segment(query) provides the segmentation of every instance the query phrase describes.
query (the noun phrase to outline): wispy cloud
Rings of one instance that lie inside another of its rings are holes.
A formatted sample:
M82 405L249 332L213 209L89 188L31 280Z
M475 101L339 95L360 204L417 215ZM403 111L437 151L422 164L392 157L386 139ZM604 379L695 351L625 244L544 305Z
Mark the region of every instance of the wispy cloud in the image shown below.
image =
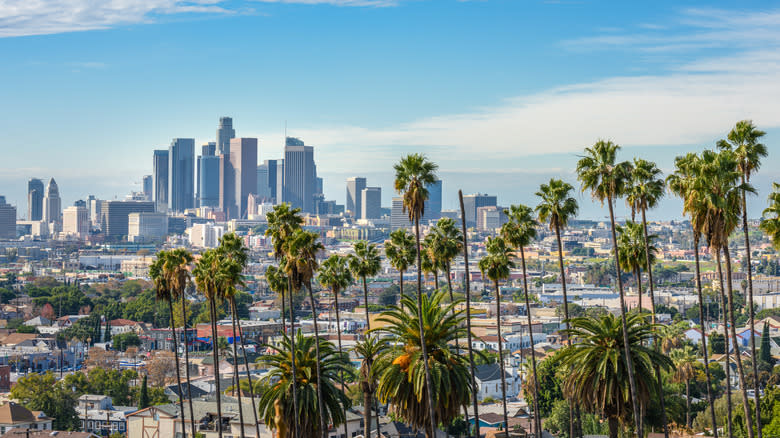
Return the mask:
M328 5L350 7L390 7L399 5L401 0L252 0L257 2L268 3L301 4L304 5Z
M103 1L85 0L0 0L0 37L9 37L50 34L101 29L121 25L152 22L157 17L165 15L194 13L201 14L223 14L232 12L222 5L223 0L107 0Z

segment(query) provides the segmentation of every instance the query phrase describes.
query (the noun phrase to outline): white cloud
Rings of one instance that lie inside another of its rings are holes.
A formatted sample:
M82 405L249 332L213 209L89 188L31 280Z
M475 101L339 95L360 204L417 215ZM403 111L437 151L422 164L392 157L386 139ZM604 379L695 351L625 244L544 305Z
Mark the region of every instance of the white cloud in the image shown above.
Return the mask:
M397 6L401 0L253 0L258 2L267 3L301 4L304 5L328 5L350 7L386 7Z
M229 10L221 6L222 0L21 0L0 0L0 37L8 37L49 34L100 29L105 29L117 25L152 22L156 15L163 15L187 13L229 13Z

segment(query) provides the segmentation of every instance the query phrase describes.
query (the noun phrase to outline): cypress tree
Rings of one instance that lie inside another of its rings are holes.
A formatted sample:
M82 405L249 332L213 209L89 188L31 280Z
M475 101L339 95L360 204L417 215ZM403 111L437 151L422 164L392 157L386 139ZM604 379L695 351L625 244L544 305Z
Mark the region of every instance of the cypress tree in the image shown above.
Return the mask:
M139 397L138 409L144 409L150 405L148 391L147 375L145 374L143 378L142 385Z
M765 322L763 329L760 343L759 356L759 360L764 363L771 367L773 364L773 360L771 356L770 348L769 328L769 324Z
M104 336L104 342L109 342L111 339L110 323L107 319L106 322Z

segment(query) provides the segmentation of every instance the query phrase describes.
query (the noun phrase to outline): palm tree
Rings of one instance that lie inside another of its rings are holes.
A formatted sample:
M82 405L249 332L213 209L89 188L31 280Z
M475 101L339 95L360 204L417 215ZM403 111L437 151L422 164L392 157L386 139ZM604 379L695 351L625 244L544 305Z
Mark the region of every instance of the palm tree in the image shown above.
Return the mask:
M774 248L780 248L780 184L776 183L773 183L773 189L768 198L768 207L762 212L762 220L760 224L760 228L772 241Z
M696 358L691 346L687 345L682 348L672 350L669 356L673 364L673 380L677 383L684 383L686 390L686 427L690 429L692 425L690 413L691 413L690 394L690 382L696 375L696 368L695 370Z
M501 328L501 295L499 285L500 280L507 279L510 273L510 269L516 267L512 260L514 256L511 251L506 242L501 236L497 237L488 237L486 245L487 255L480 260L479 265L482 274L493 281L496 293L496 318L498 341L498 350L501 375L501 384L504 424L504 427L508 428L508 418L506 404L506 389L505 372Z
M606 417L609 425L610 437L617 438L620 424L629 425L632 415L636 415L636 403L647 404L656 390L654 371L656 365L667 370L672 363L666 356L651 348L644 346L651 341L655 325L647 323L641 314L626 315L620 319L608 313L600 318L582 317L574 318L566 332L578 341L572 345L565 348L561 354L562 364L568 372L562 383L562 390L579 404ZM632 374L638 376L636 392L632 392L626 386L627 377ZM628 344L624 346L625 340L628 333ZM631 363L635 370L627 368ZM626 355L630 355L632 360L627 360Z
M383 353L387 348L387 344L376 336L367 334L365 338L354 346L354 351L363 358L359 371L360 381L360 386L364 396L364 418L365 436L370 438L371 424L371 418L369 406L374 405L373 395L377 389L377 382L375 373L372 372L372 365L379 355ZM379 429L379 417L377 411L377 437L382 438Z
M264 423L270 428L276 430L279 438L291 438L296 429L302 436L311 437L323 435L322 424L332 424L336 427L347 420L341 406L350 406L350 400L337 383L338 376L344 373L351 374L351 366L346 355L338 352L333 344L325 340L319 340L319 346L315 337L304 337L299 329L296 335L296 342L291 342L291 337L284 333L282 342L278 347L268 346L275 353L261 357L258 361L269 367L269 373L263 379L268 388L259 399L259 410ZM313 384L311 376L318 373L323 387ZM296 374L292 373L292 357L297 363ZM294 400L300 400L299 410L295 410ZM297 392L296 398L291 396ZM320 372L317 372L318 363Z
M475 376L476 375L475 368L474 354L472 340L470 303L471 305L470 282L470 269L468 253L469 249L467 240L468 236L466 225L466 218L462 190L458 190L458 194L461 217L461 232L463 240L463 246L462 244L465 272L464 278L465 284L467 339L467 343L469 355L470 379L471 387L475 389L472 392L472 403L474 411L475 420L474 422L475 436L479 437L480 433L477 388Z
M626 350L624 357L627 367L636 427L639 437L643 436L643 423L640 413L640 408L632 357L629 351L629 337L627 325L625 299L620 269L613 203L619 196L623 195L627 180L629 176L629 166L627 162L616 163L616 156L620 146L610 141L599 140L594 146L585 149L585 155L578 161L577 168L578 178L581 182L583 191L590 190L594 199L598 199L603 204L606 200L609 207L613 246L619 293L624 340L623 345Z
M622 269L627 272L634 272L638 290L638 311L643 312L642 299L642 289L641 272L648 269L648 259L650 266L655 262L657 250L654 246L645 246L642 226L638 223L627 220L624 226L617 226L618 238L618 247L619 261ZM648 240L653 240L658 237L651 235ZM650 249L650 254L645 254L646 249Z
M427 278L427 274L431 274L434 280L434 289L439 290L438 272L441 264L435 252L435 246L434 237L432 234L428 234L422 241L421 268L422 272Z
M402 158L400 162L394 165L395 175L394 187L397 192L403 195L403 210L408 213L409 220L414 223L417 254L417 304L418 318L423 321L422 308L422 267L419 222L424 213L425 202L428 198L428 192L426 187L434 183L436 178L437 165L427 160L423 154L411 154ZM436 429L431 376L428 361L427 345L424 338L425 334L424 326L420 325L419 329L421 350L424 362L426 388L428 397L430 426L432 433Z
M157 259L150 265L149 274L155 285L156 300L167 303L169 310L171 334L176 367L176 372L180 410L182 425L182 434L186 437L186 428L184 421L183 389L181 383L179 357L173 307L173 303L184 290L174 287L174 273L179 267L176 261L168 251L160 251L157 255ZM191 421L195 417L191 417Z
M390 239L385 241L385 253L390 263L399 273L400 294L404 296L404 289L403 276L410 266L413 266L416 259L416 250L414 236L408 232L407 228L400 228L390 233Z
M464 335L466 330L462 325L463 319L462 311L452 312L461 301L445 303L446 292L438 291L429 296L422 296L419 309L414 299L408 296L402 297L399 306L393 306L377 319L386 325L373 330L390 336L391 344L377 359L373 371L379 380L378 397L384 402L389 402L394 412L404 418L412 427L425 430L428 437L434 437L435 424L449 424L469 402L472 389L468 363L464 357L457 354L449 343ZM424 330L425 351L429 352L427 359L422 356L421 338L416 333L422 326ZM424 387L426 364L433 379L430 388ZM434 409L433 418L429 418L431 405ZM428 400L431 395L436 398Z
M315 301L311 282L318 267L317 254L325 249L322 243L318 241L319 235L316 233L298 229L290 237L286 243L284 249L287 263L284 267L286 274L291 279L294 292L304 288L308 290L314 325L316 360L316 376L318 401L320 405L320 412L324 412L320 366L318 318L317 313L317 306ZM323 437L327 437L328 430L325 416L320 416L321 426L320 430Z
M360 277L362 282L364 295L366 325L366 332L370 331L370 323L367 281L367 277L372 277L378 274L381 268L381 257L375 244L361 240L355 243L353 247L355 253L349 257L348 264L352 274L356 277ZM370 437L370 422L364 425L365 429L365 437ZM379 414L378 407L376 407L377 422L378 432L379 434ZM364 406L364 411L370 412L371 406Z
M462 251L462 232L456 227L454 219L448 218L440 218L430 232L433 236L435 252L446 275L450 300L454 300L451 279L451 263Z
M501 228L500 234L513 249L520 252L521 264L523 271L523 277L524 297L526 308L529 335L531 342L531 360L533 379L534 380L533 391L534 427L539 437L541 432L541 420L539 416L538 397L539 392L537 371L534 351L534 342L529 298L527 280L526 263L524 251L524 247L528 246L536 237L536 227L539 225L533 216L533 210L525 205L520 204L513 205L507 210L503 210L508 220Z
M343 354L342 345L340 319L340 310L338 300L339 293L348 287L353 283L353 278L348 266L347 258L333 254L320 265L318 276L318 281L322 286L330 289L333 295L334 299L337 327L338 349L339 354ZM342 390L345 391L343 373L339 373L339 378ZM344 426L345 436L348 436L347 425L345 421ZM346 413L347 406L343 405Z
M285 291L287 290L288 280L284 272L284 271L273 265L269 265L266 269L265 276L269 288L280 295L280 305L281 309L280 313L282 321L283 330L286 334L287 328L284 312L286 306L285 299ZM283 260L279 265L283 265L287 262Z
M675 159L675 172L667 177L667 185L672 193L683 199L684 203L683 213L689 216L691 220L693 235L695 266L695 274L700 320L702 331L701 341L707 385L707 395L714 438L718 438L718 430L714 405L714 397L712 393L712 385L706 336L706 328L704 316L704 301L701 282L699 253L700 247L700 240L706 219L706 203L701 193L695 189L695 182L699 173L700 159L696 154L690 153L684 156L680 156Z
M722 149L733 150L738 161L738 167L741 173L741 184L749 184L751 175L760 168L762 158L767 156L767 147L759 141L766 133L757 129L751 120L742 120L728 133L727 140L718 141L718 147ZM746 199L747 191L743 190L741 194L742 224L746 250L747 272L749 325L751 333L755 333L754 318L754 309L752 277L751 251L747 218L747 212ZM752 364L753 368L755 399L755 409L758 438L762 438L761 423L759 386L757 361L753 360ZM751 336L750 344L751 352L751 357L756 358L755 336Z

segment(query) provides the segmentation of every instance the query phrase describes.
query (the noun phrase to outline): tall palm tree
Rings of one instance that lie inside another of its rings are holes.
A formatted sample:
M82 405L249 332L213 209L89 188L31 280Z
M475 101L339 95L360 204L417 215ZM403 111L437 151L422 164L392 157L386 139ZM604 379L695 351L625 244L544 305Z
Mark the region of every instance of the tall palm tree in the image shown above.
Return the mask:
M370 410L368 407L376 403L373 399L374 394L377 389L377 381L375 373L372 370L372 366L375 361L387 348L387 344L374 335L367 334L365 338L354 346L354 351L363 358L359 371L360 382L360 386L364 396L364 418L365 436L370 438L371 422ZM377 437L382 438L379 429L379 417L377 412Z
M623 327L624 347L626 351L624 357L627 367L636 427L639 436L643 436L643 421L640 415L640 409L633 363L629 350L629 335L627 325L625 299L619 261L615 218L613 204L616 199L623 195L629 175L629 166L627 162L616 163L616 157L620 146L610 141L599 140L594 146L585 149L585 155L578 161L577 168L578 179L582 182L582 191L590 190L594 199L598 199L602 205L606 201L609 209L612 235L612 239L620 300L621 316Z
M312 280L318 268L317 254L325 248L318 240L318 233L297 229L285 244L285 256L288 262L284 267L286 274L291 279L294 292L304 288L308 290L314 325L316 360L316 376L318 401L320 405L320 412L324 412L320 366L318 317L317 316L317 306L313 295ZM325 416L320 416L321 426L320 430L323 437L327 437L328 430Z
M446 275L450 300L454 300L451 278L451 266L452 262L462 251L462 232L456 227L454 219L449 218L440 218L432 230L434 237L434 242L435 250Z
M294 436L294 430L298 430L302 436L309 437L319 436L323 433L322 424L333 424L336 428L347 420L341 406L350 406L350 400L337 383L338 376L343 373L351 374L351 366L346 355L339 353L331 342L320 340L318 347L316 338L303 336L299 329L296 335L297 342L291 342L291 336L284 334L280 346L265 346L274 352L257 360L269 368L269 373L263 379L268 388L259 398L259 410L266 425L270 428L276 430L279 438L290 438ZM322 387L317 389L310 376L317 373L317 364L319 364ZM299 410L295 410L292 394L299 394L294 398L300 401ZM297 363L296 374L292 373L292 357ZM318 389L321 394L322 403L318 403Z
M497 237L488 237L486 245L487 255L480 260L479 265L481 271L483 275L488 277L494 284L496 295L496 318L498 341L498 352L501 375L501 385L504 427L508 428L508 419L506 403L506 390L505 371L501 329L501 295L499 285L499 281L509 278L510 273L510 269L515 267L513 260L514 255L504 239L499 236Z
M343 353L342 346L340 317L340 310L338 300L339 293L348 287L353 283L353 278L349 269L347 258L337 254L333 254L321 264L318 273L318 280L321 285L331 290L334 299L337 327L338 350L339 354ZM339 373L339 378L342 390L345 390L343 373ZM347 425L345 421L344 426L345 436L348 436ZM343 406L346 413L347 406Z
M707 396L714 437L718 437L717 419L714 408L714 396L712 392L712 384L707 346L706 333L707 329L704 316L704 301L701 282L700 267L700 239L703 232L707 214L706 202L701 192L695 190L695 183L700 171L700 159L696 154L690 153L684 156L678 156L675 160L675 172L667 177L667 185L670 191L684 200L683 213L691 218L694 245L695 275L700 321L702 332L701 340L707 386Z
M179 354L177 346L178 340L176 333L173 306L173 302L180 297L178 294L183 293L183 289L174 286L175 276L174 272L180 268L176 260L169 251L160 251L157 255L156 260L150 265L149 274L155 285L156 300L167 303L169 310L170 324L173 348L175 360L180 410L182 425L182 434L186 437L186 430L184 414L183 393L181 382L179 358ZM191 415L191 420L194 424L193 418Z
M438 272L441 264L435 252L435 246L434 237L432 234L428 234L423 240L421 246L422 250L421 259L421 269L424 275L431 274L434 280L434 289L439 290Z
M355 253L349 256L348 264L353 276L361 278L364 295L366 326L366 332L370 331L370 322L367 281L367 277L372 277L378 274L381 268L381 257L375 244L361 240L355 243L353 247ZM370 422L364 425L366 438L370 436ZM376 409L378 433L379 433L379 412L377 405ZM364 406L364 411L370 412L371 406ZM369 361L368 365L370 368L371 364Z
M762 211L762 220L760 224L760 228L772 241L774 248L780 248L780 184L776 183L773 183L773 189L768 198L768 207Z
M274 210L267 214L268 227L264 235L272 237L273 251L274 258L282 265L282 259L285 253L284 248L290 238L295 231L301 228L304 221L300 214L301 208L292 208L288 203L284 203L274 206ZM290 338L291 348L295 350L294 346L295 342L294 329L295 320L293 300L293 293L291 285L292 280L287 276L287 293L289 301L290 333ZM292 392L294 412L298 411L297 391ZM294 355L291 362L292 370L292 374L296 375L296 360ZM294 437L298 438L299 434L296 421L293 430Z
M282 321L283 331L287 333L287 328L284 311L287 306L285 300L285 291L287 290L288 280L284 271L273 265L269 265L266 270L265 277L269 288L273 291L279 294L281 303L280 306L281 308L280 313ZM281 266L287 261L282 261Z
M469 251L468 240L468 235L466 225L466 217L462 190L458 190L458 194L461 217L461 231L463 242L464 271L466 316L467 336L467 344L469 355L470 380L471 386L474 390L472 392L472 403L475 418L474 425L475 436L479 437L480 433L477 388L473 345L472 340L470 303L471 305L470 280L470 268L468 252Z
M673 364L673 382L685 384L686 394L686 427L690 429L692 426L691 418L690 389L690 382L696 375L695 363L697 363L695 355L691 346L686 345L682 348L671 350L669 357Z
M572 196L573 186L561 180L552 178L547 184L542 184L536 194L541 200L535 209L541 223L549 224L549 229L555 232L558 246L558 257L563 298L565 328L569 329L569 306L563 258L563 247L561 237L561 230L567 227L568 221L576 216L579 208L576 199ZM570 422L570 436L575 437L575 424L580 416L575 413L574 406L570 402L569 407L569 417L576 420ZM571 346L571 340L567 339L567 344Z
M648 259L651 267L656 258L657 248L650 246L646 247L644 242L643 231L641 224L627 220L624 226L617 226L618 238L618 247L619 261L623 270L634 274L638 290L638 311L643 312L642 299L642 285L641 276L642 270L648 271ZM658 236L651 235L648 240L654 240ZM650 254L645 254L646 249L650 249Z
M377 319L386 325L373 330L390 336L391 344L379 357L374 365L373 371L379 380L378 397L384 402L388 402L394 412L402 417L413 427L425 430L428 437L434 437L435 424L449 424L468 403L472 392L471 377L467 360L462 356L456 354L450 343L456 338L465 335L462 311L452 312L461 302L444 303L446 292L439 291L421 298L421 313L413 298L406 296L402 297L399 306L393 306ZM415 333L421 326L425 330L425 350L429 352L427 361L422 356L421 338ZM431 387L434 391L429 393L424 383L426 364L433 379ZM430 406L434 406L434 418L429 418ZM428 394L433 394L432 404Z
M414 223L417 254L417 308L419 320L423 320L422 309L422 267L419 222L424 213L425 202L428 198L428 191L426 187L433 184L436 179L436 171L438 167L435 163L431 162L422 154L411 154L402 158L400 162L394 165L395 175L394 186L396 191L402 195L403 201L403 210L408 213L408 218ZM432 434L436 427L431 376L428 361L427 345L425 341L425 328L420 324L419 329L421 350L424 362L425 376L425 383L427 390L430 423Z
M753 438L752 419L747 394L747 389L742 361L736 334L734 305L733 301L732 270L729 246L729 237L738 225L741 209L741 200L743 192L756 192L748 183L740 183L742 173L738 168L738 162L734 153L726 148L718 153L706 149L702 154L702 176L699 180L699 187L706 195L708 210L708 218L707 225L711 239L712 250L717 252L717 262L720 275L720 253L724 254L726 270L726 290L728 297L728 308L724 308L724 313L728 313L728 318L724 321L726 326L730 326L731 337L743 401L748 437Z
M766 133L760 130L749 120L742 120L730 131L726 139L718 141L718 147L722 149L733 150L738 161L738 167L741 173L741 184L746 184L750 182L750 176L760 168L762 158L767 157L767 147L759 141ZM749 323L751 334L755 332L754 319L754 310L751 255L751 250L747 218L746 191L741 192L742 225L745 243L748 281L748 301ZM753 368L755 400L755 410L758 438L762 438L759 387L757 361L753 359L752 364ZM751 357L756 357L755 336L751 336L750 344L751 352Z
M385 253L390 263L399 273L400 295L404 296L404 284L403 280L404 274L410 266L413 266L416 259L416 250L414 236L405 228L400 228L390 233L390 239L385 241Z
M668 370L672 362L664 355L654 349L644 346L651 341L655 325L647 323L642 315L633 313L625 316L626 325L612 314L608 313L600 318L582 317L574 318L571 322L571 328L565 331L578 341L572 345L565 348L560 357L563 365L568 371L562 382L562 391L577 401L579 405L605 416L608 420L610 437L617 438L620 424L627 425L637 409L634 405L639 402L647 404L657 389L654 380L655 365ZM626 388L627 377L632 374L638 376L636 393L631 393L630 388ZM628 332L628 344L624 345L625 340ZM631 356L631 360L626 360L625 355ZM630 371L628 364L636 368Z
M534 382L533 391L534 427L538 437L541 432L541 420L539 416L538 397L539 392L538 379L534 349L534 341L529 297L528 292L526 265L524 250L536 237L536 228L538 224L533 215L533 210L525 204L511 205L509 210L503 210L508 220L501 228L500 234L513 249L520 252L521 264L523 271L523 284L529 335L531 343L531 357L532 373Z

